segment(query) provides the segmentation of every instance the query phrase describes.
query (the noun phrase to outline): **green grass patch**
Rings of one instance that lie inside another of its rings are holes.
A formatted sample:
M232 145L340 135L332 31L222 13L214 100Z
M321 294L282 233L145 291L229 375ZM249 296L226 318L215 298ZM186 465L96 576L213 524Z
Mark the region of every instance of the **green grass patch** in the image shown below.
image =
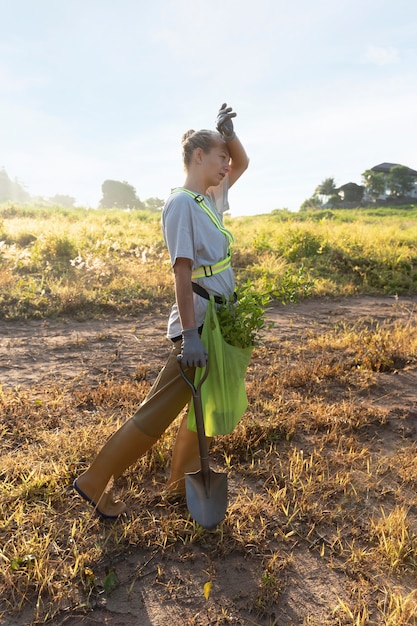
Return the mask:
M131 314L150 306L168 307L174 298L170 263L162 236L159 214L142 211L69 209L4 206L0 209L0 314L3 319L56 317L65 315L94 316L110 313ZM413 295L417 289L417 211L416 207L400 208L375 208L368 209L345 209L292 213L285 210L263 215L237 218L225 217L226 224L233 231L236 242L233 261L238 284L250 281L254 289L284 303L308 296L334 296L360 294Z

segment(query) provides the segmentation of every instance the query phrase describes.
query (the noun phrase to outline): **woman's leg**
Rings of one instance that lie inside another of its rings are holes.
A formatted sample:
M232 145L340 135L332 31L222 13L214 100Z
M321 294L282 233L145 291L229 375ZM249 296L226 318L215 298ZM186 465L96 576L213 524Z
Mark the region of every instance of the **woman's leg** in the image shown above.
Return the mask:
M199 445L197 432L188 429L187 425L188 419L188 413L182 419L177 435L173 451L170 476L167 483L167 492L176 495L181 495L185 494L185 473L198 471L201 467ZM211 444L212 438L206 436L207 448Z
M106 493L106 488L112 476L118 477L141 456L147 452L157 440L142 433L131 418L117 430L106 443L87 470L74 481L74 488L95 507L98 513L104 517L116 517L125 511L126 505L121 501L115 501L110 491Z
M177 359L181 346L176 344L173 348L165 366L161 371L147 396L132 418L128 421L109 439L90 466L74 483L74 488L88 501L95 506L98 512L104 517L118 517L126 508L123 502L114 500L111 493L106 492L106 488L112 476L116 479L154 444L189 401L191 393L189 388L180 374Z

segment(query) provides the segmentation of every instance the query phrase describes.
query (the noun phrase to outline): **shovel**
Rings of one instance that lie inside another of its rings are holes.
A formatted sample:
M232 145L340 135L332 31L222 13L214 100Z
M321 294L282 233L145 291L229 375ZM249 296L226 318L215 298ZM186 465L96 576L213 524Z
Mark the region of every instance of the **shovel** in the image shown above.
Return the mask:
M188 378L183 368L180 355L178 359L179 366L182 377L191 389L193 398L199 446L201 469L195 472L185 474L186 498L188 510L192 518L203 527L210 530L219 524L223 519L227 509L227 475L210 469L203 417L201 394L201 387L208 374L208 362L204 374L197 386Z

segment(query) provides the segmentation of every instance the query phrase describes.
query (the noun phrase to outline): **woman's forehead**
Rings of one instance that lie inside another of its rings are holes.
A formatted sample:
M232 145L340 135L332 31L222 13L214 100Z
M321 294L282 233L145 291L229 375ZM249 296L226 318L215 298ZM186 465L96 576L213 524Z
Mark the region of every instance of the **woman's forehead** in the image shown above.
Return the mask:
M213 147L221 152L225 152L225 153L229 154L229 150L227 144L224 140L223 138L222 138L218 140Z

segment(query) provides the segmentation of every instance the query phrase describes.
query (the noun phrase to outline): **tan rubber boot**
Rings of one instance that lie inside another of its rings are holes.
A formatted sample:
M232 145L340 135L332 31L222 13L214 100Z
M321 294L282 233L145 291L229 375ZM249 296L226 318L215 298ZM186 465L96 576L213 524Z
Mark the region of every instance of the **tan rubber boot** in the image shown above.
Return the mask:
M187 425L188 417L186 413L181 422L176 438L172 455L171 470L169 478L167 482L166 494L167 498L185 495L185 473L198 471L201 467L199 446L197 433L188 429ZM207 446L209 448L212 438L206 436Z
M110 492L106 492L106 488L112 476L116 479L140 457L148 451L157 440L144 434L131 418L113 434L98 454L88 469L75 480L73 484L75 490L88 502L93 506L101 517L112 519L117 517L125 511L126 505L120 500L115 500Z

